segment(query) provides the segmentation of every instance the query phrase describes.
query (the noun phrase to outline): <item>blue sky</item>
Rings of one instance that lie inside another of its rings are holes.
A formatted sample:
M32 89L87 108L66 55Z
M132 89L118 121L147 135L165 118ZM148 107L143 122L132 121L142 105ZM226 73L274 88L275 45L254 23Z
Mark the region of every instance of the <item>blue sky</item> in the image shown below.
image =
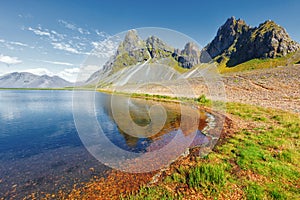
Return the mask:
M45 1L33 0L7 0L1 2L0 13L0 75L14 71L27 71L40 74L58 75L69 80L74 80L81 65L95 46L109 36L134 28L145 27L159 27L171 29L184 33L198 42L201 46L205 46L215 35L219 26L223 24L229 16L243 19L252 26L257 26L269 18L285 28L293 39L300 42L300 16L299 12L300 2L296 0L286 1L279 0L267 1L260 0L244 1L171 1L156 0L146 1L123 1L69 0L64 1L50 0Z

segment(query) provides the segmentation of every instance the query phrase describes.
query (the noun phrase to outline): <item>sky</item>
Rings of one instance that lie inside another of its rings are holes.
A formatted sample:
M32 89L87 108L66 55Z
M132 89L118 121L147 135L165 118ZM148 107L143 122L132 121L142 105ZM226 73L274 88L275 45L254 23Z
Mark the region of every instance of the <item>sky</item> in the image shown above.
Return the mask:
M200 46L204 46L212 40L216 34L218 28L231 16L245 20L247 24L255 27L266 20L271 19L286 29L292 38L300 43L300 1L294 0L286 1L278 0L266 1L262 0L242 1L203 1L199 0L183 1L153 0L149 1L135 0L126 1L74 0L59 1L55 0L2 0L0 8L0 75L16 71L21 72L25 71L40 75L44 74L57 75L69 81L75 81L78 73L94 48L101 46L105 52L115 48L112 44L100 43L106 39L121 32L142 27L159 27L174 30L184 34L196 41ZM91 71L96 71L98 66L91 66Z

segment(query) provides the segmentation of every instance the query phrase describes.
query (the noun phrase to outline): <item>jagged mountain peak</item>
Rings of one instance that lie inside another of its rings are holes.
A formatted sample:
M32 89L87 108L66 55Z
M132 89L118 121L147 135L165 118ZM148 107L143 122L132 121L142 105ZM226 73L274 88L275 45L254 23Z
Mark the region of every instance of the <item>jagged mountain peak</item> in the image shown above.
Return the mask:
M184 47L183 51L182 49L182 54L190 55L199 56L200 56L200 50L198 46L198 45L193 42L188 42Z
M206 50L212 58L214 58L219 55L223 53L228 54L227 50L233 45L240 36L241 35L249 31L250 27L245 23L245 21L240 19L236 20L235 17L230 17L232 18L227 19L225 23L218 29L216 37L215 37L211 43L207 45Z
M236 20L235 17L231 17L219 28L216 36L211 43L208 44L205 48L208 54L218 62L227 61L226 65L230 67L255 58L273 58L277 57L284 56L289 53L295 52L300 48L299 44L295 42L290 38L285 29L280 26L273 21L272 20L268 20L262 23L258 27L252 28L244 22L246 21L240 19Z
M174 48L173 48L168 45L162 40L159 38L155 36L151 36L146 39L146 45L149 52L151 56L151 58L154 58L159 59L171 56L174 50Z
M173 49L167 45L164 41L159 38L155 36L151 36L147 38L146 41L147 46L158 49L162 49L166 48L169 49Z
M141 48L145 48L145 44L143 40L139 37L136 30L132 29L127 32L123 41L119 46L118 51L119 53L123 51L127 51L127 52L136 50Z
M234 17L230 17L232 18L228 18L224 24L218 29L218 31L217 35L226 34L226 33L231 34L233 35L238 33L242 33L242 31L247 30L250 28L245 22L245 21L241 19L237 19Z
M125 39L123 40L133 40L139 38L137 31L134 29L130 29L132 30L128 30L125 36Z

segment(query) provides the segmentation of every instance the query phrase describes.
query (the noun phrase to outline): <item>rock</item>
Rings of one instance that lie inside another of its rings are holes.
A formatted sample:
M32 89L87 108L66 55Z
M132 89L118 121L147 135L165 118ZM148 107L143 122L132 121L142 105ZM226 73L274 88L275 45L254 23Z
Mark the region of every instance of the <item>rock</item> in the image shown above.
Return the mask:
M167 57L171 56L174 51L174 48L170 47L162 41L162 40L155 36L150 36L146 41L146 45L149 52L151 56L151 58L156 58L158 59Z
M270 20L268 20L258 26L259 27L252 28L245 23L244 21L239 19L237 21L234 17L230 17L219 29L216 36L211 43L210 43L204 48L210 56L220 63L228 58L227 66L231 67L246 61L256 58L274 58L278 57L285 56L290 53L295 52L300 49L299 44L292 40L289 36L285 29L281 27L274 22Z
M124 40L119 46L115 57L116 57L113 63L115 67L117 67L124 66L122 67L138 64L136 63L142 62L149 59L149 54L147 51L146 45L144 41L138 36L136 30L132 30L128 31L124 39Z
M227 54L231 54L228 50L236 41L240 36L240 35L244 34L248 32L250 28L244 21L239 19L237 20L236 21L235 17L228 18L224 25L221 26L218 30L217 35L213 40L212 42L207 45L205 49L210 55L213 58L223 53Z
M179 51L174 51L173 57L178 61L183 68L191 68L196 65L200 63L200 50L198 46L194 43L190 42L186 44L183 50L182 50L179 55Z

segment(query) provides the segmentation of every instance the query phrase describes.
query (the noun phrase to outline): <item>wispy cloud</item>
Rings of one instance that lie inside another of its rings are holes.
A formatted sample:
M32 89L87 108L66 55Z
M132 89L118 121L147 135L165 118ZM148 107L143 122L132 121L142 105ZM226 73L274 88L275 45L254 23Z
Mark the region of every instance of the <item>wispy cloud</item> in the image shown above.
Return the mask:
M72 47L71 46L70 44L60 43L52 43L53 47L53 48L66 51L71 53L80 54L80 52L76 49Z
M108 39L103 41L97 42L92 42L92 44L94 48L93 55L104 58L108 58L112 56L115 52L118 46L120 41L122 41L118 38L114 38L112 39Z
M64 26L64 27L74 31L77 31L82 34L89 34L91 33L87 30L80 27L78 27L74 24L61 19L57 21Z
M80 72L80 68L67 68L62 71L56 74L60 77L71 82L75 82L77 78L78 73Z
M72 32L65 30L63 34L51 29L43 28L40 24L36 27L23 28L23 30L28 30L41 38L39 39L49 42L53 49L57 49L65 52L69 54L86 55L90 55L94 53L95 48L101 49L102 47L101 53L99 50L98 56L105 57L109 57L112 53L112 49L115 49L109 41L106 45L100 42L108 38L110 35L102 31L97 30L90 32L83 28L79 27L72 23L68 22L64 20L58 20L59 23L67 29L72 30Z
M27 47L30 45L25 44L25 43L13 41L9 41L2 39L0 39L0 45L11 50L13 50L17 49L22 50L24 46L25 47Z
M28 47L28 45L24 43L18 42L9 42L10 44L19 46Z
M102 37L106 37L104 38L109 37L109 34L105 33L107 32L100 31L96 29L95 32L98 36Z
M67 62L52 61L44 60L37 60L45 63L47 63L57 65L70 66L74 66L74 64Z
M10 65L22 63L21 59L20 61L19 59L20 58L8 56L0 54L0 62L1 62L7 65Z
M35 34L41 36L50 36L50 32L38 29L35 29L31 27L29 27L28 30L33 32Z
M21 18L26 18L24 19L28 18L30 18L34 17L30 14L18 14L18 17Z
M54 76L56 74L52 72L45 68L30 68L32 69L28 69L17 71L20 72L27 72L37 75L41 76L42 75Z

